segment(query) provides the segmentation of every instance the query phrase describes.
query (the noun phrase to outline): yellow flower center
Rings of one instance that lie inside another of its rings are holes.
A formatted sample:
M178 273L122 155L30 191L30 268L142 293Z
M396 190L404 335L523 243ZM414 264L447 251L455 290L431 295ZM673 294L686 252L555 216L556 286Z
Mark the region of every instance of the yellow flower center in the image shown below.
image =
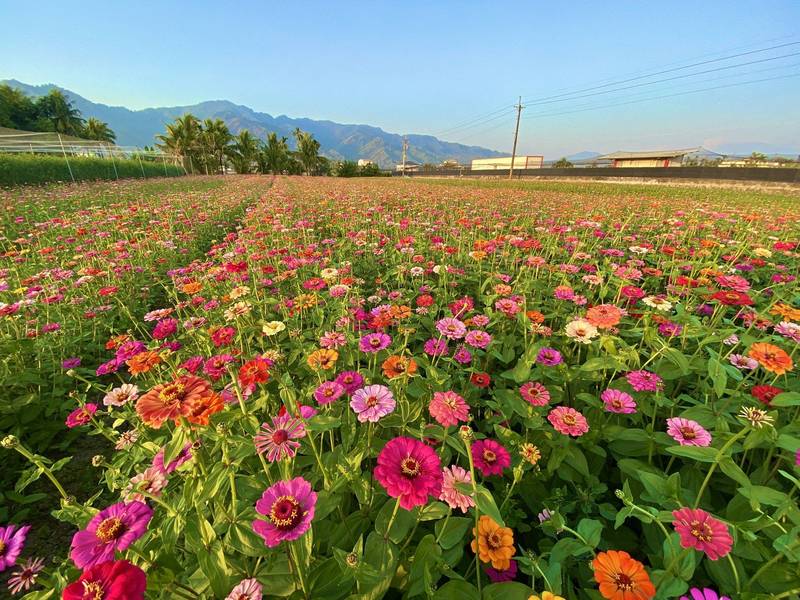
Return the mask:
M401 472L405 475L410 477L418 475L420 472L421 466L418 460L414 458L409 456L404 459L401 463Z
M107 543L120 537L125 530L125 526L121 519L114 517L110 517L103 520L98 526L96 530L96 537L102 542Z

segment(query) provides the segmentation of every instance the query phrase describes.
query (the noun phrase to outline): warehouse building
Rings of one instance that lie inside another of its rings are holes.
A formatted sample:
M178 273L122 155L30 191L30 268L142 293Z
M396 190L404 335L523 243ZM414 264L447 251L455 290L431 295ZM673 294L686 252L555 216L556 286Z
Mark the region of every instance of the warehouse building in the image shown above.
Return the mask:
M480 159L475 159L471 161L471 168L473 171L478 170L509 170L511 166L512 157L500 157ZM542 168L543 160L543 156L537 155L528 156L524 155L514 157L514 169L535 169Z
M611 161L611 166L619 168L628 167L679 167L691 163L695 164L699 162L714 160L716 158L723 158L721 155L701 147L684 149L644 151L636 151L632 152L620 151L605 155L597 158Z

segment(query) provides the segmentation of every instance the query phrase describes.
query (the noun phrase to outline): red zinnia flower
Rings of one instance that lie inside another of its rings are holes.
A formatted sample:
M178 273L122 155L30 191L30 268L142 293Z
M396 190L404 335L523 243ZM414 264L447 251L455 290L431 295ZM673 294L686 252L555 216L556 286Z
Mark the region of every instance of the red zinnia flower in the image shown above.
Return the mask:
M764 404L768 405L774 397L783 392L783 389L770 385L763 384L765 385L757 385L752 387L750 391L752 396L756 398Z
M470 378L470 382L474 385L480 388L485 388L489 386L491 382L491 379L488 373L473 373Z
M266 383L270 377L269 368L271 363L266 359L258 357L243 364L239 370L238 376L240 385L246 388L253 386L258 383Z
M101 598L105 600L143 600L146 587L146 575L141 569L125 560L119 560L102 563L85 570L78 580L68 585L63 592L62 600L84 600L90 598Z

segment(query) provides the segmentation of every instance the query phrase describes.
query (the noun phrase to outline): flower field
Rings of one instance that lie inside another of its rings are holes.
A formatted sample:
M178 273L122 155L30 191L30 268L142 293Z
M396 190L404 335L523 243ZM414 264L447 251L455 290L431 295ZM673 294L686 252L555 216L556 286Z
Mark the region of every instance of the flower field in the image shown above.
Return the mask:
M0 503L0 568L12 597L116 600L222 598L514 600L692 598L797 598L800 592L800 383L796 367L800 330L800 207L797 196L738 191L599 184L454 182L296 177L193 177L0 191L0 420L4 465Z

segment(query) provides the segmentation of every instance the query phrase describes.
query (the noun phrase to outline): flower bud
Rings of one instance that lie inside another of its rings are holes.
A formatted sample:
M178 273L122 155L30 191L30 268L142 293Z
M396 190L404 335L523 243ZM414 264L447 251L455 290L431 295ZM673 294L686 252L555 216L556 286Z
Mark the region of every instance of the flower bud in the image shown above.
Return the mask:
M13 435L9 435L5 437L0 442L3 448L7 449L11 449L15 448L19 445L19 441L17 437Z

